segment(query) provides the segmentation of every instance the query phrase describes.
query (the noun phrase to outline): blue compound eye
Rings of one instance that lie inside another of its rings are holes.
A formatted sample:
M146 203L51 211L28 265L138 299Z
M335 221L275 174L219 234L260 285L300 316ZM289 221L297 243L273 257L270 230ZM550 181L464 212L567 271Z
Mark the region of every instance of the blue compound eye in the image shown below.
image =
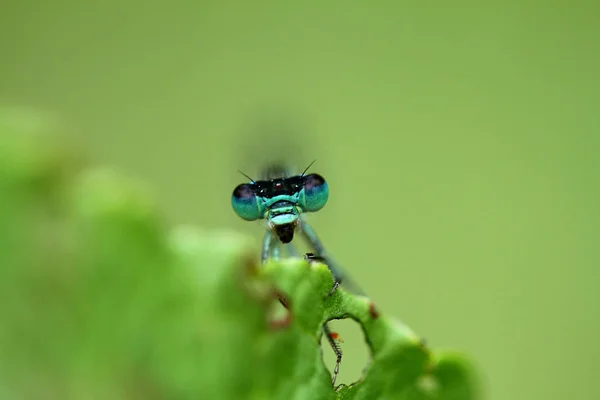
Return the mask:
M304 176L303 189L303 194L301 197L301 207L307 211L313 212L319 210L324 207L327 202L329 193L327 184L324 178L317 174L312 174Z
M262 212L258 197L256 195L254 188L252 184L239 184L234 190L232 196L232 206L235 213L244 220L251 221L259 219L262 217Z

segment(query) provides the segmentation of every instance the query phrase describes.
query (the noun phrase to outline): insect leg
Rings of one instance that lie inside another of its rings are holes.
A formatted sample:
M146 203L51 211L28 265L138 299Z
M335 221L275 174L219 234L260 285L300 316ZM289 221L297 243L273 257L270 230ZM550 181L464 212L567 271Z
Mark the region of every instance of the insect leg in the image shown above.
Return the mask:
M271 256L273 259L274 260L278 261L280 257L280 251L281 245L278 240L274 242L276 243L272 243Z
M365 295L365 293L360 286L345 273L325 250L321 242L312 228L305 220L301 220L300 231L313 248L316 253L308 253L304 256L306 260L313 260L320 261L327 265L334 279L334 284L328 295L331 295L343 282L346 289L348 289L358 295Z
M332 386L336 387L335 386L336 381L342 359L342 352L340 346L336 343L328 326L326 322L323 327L323 332L334 352L336 356L336 364L334 368L332 379Z
M331 258L327 255L323 246L317 235L307 222L302 219L300 226L300 231L313 248L315 252L316 257L323 260L331 272L334 279L334 284L329 294L330 295L338 288L344 278L344 275L341 269L337 267Z
M263 243L261 255L261 264L264 264L269 257L271 252L273 233L269 230L267 230L263 239Z

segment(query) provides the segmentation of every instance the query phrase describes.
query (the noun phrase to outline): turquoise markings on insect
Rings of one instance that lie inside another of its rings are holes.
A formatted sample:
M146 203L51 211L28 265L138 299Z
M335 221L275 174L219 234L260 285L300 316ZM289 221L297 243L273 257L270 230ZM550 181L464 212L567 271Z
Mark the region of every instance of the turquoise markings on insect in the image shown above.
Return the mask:
M266 210L263 199L257 196L251 185L242 184L236 187L232 196L232 206L236 214L243 219L247 221L252 221L263 218Z
M316 174L302 175L285 177L269 180L260 180L238 185L234 190L232 196L232 207L236 214L243 219L249 221L261 219L266 219L283 243L288 243L293 239L293 234L301 213L318 211L326 205L329 194L328 186L325 180L321 175Z
M310 212L314 212L323 208L328 201L329 193L329 189L326 181L321 177L315 174L305 177L307 178L311 177L311 179L305 179L304 188L300 194L300 203L304 210Z

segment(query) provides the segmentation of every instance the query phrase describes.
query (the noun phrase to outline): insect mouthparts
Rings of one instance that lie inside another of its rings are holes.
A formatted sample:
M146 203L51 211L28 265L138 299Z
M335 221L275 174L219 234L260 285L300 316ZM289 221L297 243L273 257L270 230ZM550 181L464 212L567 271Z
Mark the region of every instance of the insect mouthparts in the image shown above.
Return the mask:
M286 244L291 242L293 238L296 225L292 223L288 223L290 224L276 225L275 224L274 229L277 235L282 243Z

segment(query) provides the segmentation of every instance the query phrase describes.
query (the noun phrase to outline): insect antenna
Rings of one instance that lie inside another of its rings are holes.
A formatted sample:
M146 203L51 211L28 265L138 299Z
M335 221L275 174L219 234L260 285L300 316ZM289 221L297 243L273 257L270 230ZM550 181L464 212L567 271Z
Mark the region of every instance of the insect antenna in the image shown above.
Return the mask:
M305 174L308 170L316 161L316 159L312 161L306 168L302 173L301 176L304 176Z
M255 180L240 170L238 168L238 172L250 180L250 183L254 184L255 182Z

